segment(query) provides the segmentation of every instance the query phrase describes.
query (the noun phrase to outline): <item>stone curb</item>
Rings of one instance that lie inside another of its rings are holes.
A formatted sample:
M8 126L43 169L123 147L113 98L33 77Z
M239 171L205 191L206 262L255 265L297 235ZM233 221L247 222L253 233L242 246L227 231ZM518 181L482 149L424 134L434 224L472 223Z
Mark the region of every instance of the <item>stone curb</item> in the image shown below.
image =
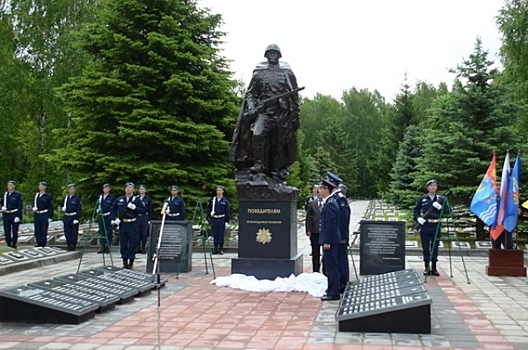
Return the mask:
M54 256L44 257L37 259L27 261L19 262L5 266L0 266L0 276L22 271L28 270L34 268L42 266L50 265L61 262L75 259L79 257L79 252L66 252L66 253Z

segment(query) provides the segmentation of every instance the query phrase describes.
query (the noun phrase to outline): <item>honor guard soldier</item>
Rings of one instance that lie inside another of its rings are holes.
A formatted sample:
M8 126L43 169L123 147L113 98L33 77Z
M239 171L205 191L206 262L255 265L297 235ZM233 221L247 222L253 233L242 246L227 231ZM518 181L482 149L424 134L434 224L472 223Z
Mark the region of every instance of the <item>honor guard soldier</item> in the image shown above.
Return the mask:
M229 227L230 213L229 202L224 196L224 186L217 186L216 191L216 196L211 198L208 203L206 209L210 214L211 227L214 245L214 249L212 254L218 254L223 255L224 240L226 227Z
M137 253L146 254L146 246L147 240L150 221L152 220L153 216L153 207L151 198L146 194L147 186L143 184L139 184L139 197L142 202L147 209L147 213L138 215L139 236L139 240L137 249Z
M68 195L65 196L62 208L63 214L64 214L63 218L64 232L66 238L67 246L69 251L75 251L77 244L79 229L79 221L82 215L82 206L80 197L76 193L76 185L72 183L68 185Z
M419 198L414 209L414 218L420 225L420 234L422 246L423 258L425 268L424 275L430 275L439 276L439 272L437 270L437 263L438 249L440 234L440 227L439 218L441 214L441 210L446 213L449 209L447 208L443 208L443 197L436 195L437 188L437 184L436 180L432 179L426 182L426 185L428 192ZM430 260L432 264L431 270L429 267Z
M140 214L146 215L147 209L139 198L138 196L134 196L134 184L128 181L125 185L125 195L118 197L114 203L113 208L113 212L116 218L112 223L119 226L120 251L123 261L123 268L132 270L139 238L139 230L137 220Z
M332 191L332 196L339 206L340 218L340 225L339 229L341 236L341 243L339 247L339 257L338 259L340 275L340 292L343 293L349 281L349 270L348 251L349 239L350 209L346 195L341 191L340 184L344 181L339 177L328 170L327 175L329 181L333 183L335 187Z
M178 196L179 192L179 187L176 185L171 185L171 196L167 198L164 202L164 207L166 202L166 207L165 212L167 216L166 220L177 221L185 220L185 206L184 202L181 197Z
M324 253L323 258L324 269L328 280L328 287L326 293L320 300L340 300L340 279L338 259L341 240L341 236L339 230L340 211L339 206L335 200L331 195L331 191L336 187L332 182L327 179L322 179L319 189L320 194L324 201L320 219L321 225L319 235L319 243L323 248Z
M34 199L33 207L32 209L34 213L34 233L37 247L45 247L47 242L47 236L49 225L52 219L54 213L53 200L51 194L47 193L46 190L48 185L47 182L39 182L39 192L36 193Z
M102 188L103 192L97 199L97 203L96 210L99 215L98 224L99 222L99 230L100 242L101 247L97 253L99 254L104 253L109 253L109 248L112 243L113 234L113 230L112 221L116 219L112 210L115 200L115 196L111 194L110 195L111 187L109 183L105 183Z
M2 205L3 220L5 239L8 246L16 249L17 245L19 225L23 220L23 205L22 196L19 192L15 190L16 184L14 180L7 181L7 191L4 193Z

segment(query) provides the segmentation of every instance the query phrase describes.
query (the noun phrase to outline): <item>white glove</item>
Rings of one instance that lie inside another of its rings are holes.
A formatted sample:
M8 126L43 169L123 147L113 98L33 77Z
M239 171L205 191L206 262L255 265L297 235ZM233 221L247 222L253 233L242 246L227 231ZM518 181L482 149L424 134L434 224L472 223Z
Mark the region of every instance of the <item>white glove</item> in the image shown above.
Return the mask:
M73 220L73 223L74 225L79 223L79 220Z
M436 209L440 210L442 209L442 205L440 203L436 202L434 202L433 205Z
M63 212L65 212L67 208L65 207L63 207L61 208Z
M168 214L170 213L170 209L168 206L165 210L165 213Z
M225 224L225 228L229 228L230 226L230 225L227 221Z
M2 206L2 211L6 211L7 209L7 207L6 206Z
M111 225L115 225L115 220L111 220Z
M420 218L417 219L417 220L420 225L424 225L426 222L426 220L420 217Z
M214 216L215 212L213 211L211 211L210 214L210 216Z
M127 207L131 209L131 210L135 210L136 208L135 204L131 203L128 203Z
M152 224L151 223L151 221L148 221L148 225Z
M116 226L117 224L119 226L121 221L120 220L118 217L114 222Z
M31 209L35 212L38 211L38 207L34 207Z
M100 213L101 211L98 207L96 210L97 213Z
M51 223L52 221L51 217L50 219L49 217L48 222Z
M16 223L20 222L20 218L19 217L15 217L14 220L15 224Z

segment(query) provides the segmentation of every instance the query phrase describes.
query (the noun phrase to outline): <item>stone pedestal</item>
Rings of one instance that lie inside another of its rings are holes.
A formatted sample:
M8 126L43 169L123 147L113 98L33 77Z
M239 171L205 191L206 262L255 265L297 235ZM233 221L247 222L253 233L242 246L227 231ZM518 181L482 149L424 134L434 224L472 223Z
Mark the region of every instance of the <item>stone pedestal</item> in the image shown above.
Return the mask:
M238 257L233 259L231 272L254 276L258 279L274 279L278 277L287 277L292 274L297 275L303 272L302 255L298 253L297 240L297 208L298 190L291 187L283 186L280 194L266 186L249 186L237 185L239 201L239 220Z
M524 251L516 249L489 249L489 262L486 268L486 274L489 276L502 276L525 277L527 276L525 267L524 266Z

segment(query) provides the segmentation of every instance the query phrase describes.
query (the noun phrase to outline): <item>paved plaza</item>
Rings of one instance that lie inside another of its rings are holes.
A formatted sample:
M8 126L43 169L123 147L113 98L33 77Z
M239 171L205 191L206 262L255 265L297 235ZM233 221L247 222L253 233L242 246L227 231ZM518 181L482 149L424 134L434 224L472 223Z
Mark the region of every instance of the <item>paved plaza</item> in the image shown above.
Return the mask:
M35 324L12 324L0 323L0 349L48 349L149 350L158 348L158 321L161 350L244 349L315 349L319 350L342 349L388 350L449 349L528 349L528 278L510 277L490 277L485 274L487 256L464 256L471 284L467 282L461 258L456 255L452 258L453 278L449 277L449 264L446 255L441 255L439 265L440 277L430 277L424 285L432 299L432 334L399 334L338 332L335 316L338 301L324 302L305 293L295 292L249 292L212 285L213 273L206 274L203 253L193 253L193 272L181 274L177 280L174 275L163 275L169 282L160 290L162 306L158 307L158 292L154 291L128 304L118 305L114 310L99 314L93 319L79 325ZM0 276L0 289L8 288L76 272L78 267L78 258ZM217 277L230 275L231 260L237 254L229 253L222 256L214 255L214 261ZM311 262L309 242L304 233L304 227L299 226L298 237L299 250L304 254L304 270L309 273ZM356 201L351 204L352 214L351 227L355 228L368 206L369 201ZM102 255L87 253L83 259L82 269L102 266ZM419 253L406 256L406 268L415 268L421 274L423 266ZM144 255L138 255L136 269L144 271L146 263ZM355 262L359 267L359 257L356 253ZM114 256L116 265L120 266L118 257Z

